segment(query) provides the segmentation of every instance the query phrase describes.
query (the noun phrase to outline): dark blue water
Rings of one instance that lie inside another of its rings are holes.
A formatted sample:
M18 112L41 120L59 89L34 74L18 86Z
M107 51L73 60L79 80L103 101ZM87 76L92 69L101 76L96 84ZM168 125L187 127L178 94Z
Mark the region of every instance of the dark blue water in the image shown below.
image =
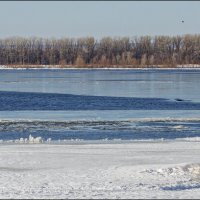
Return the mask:
M0 111L4 111L8 110L10 111L25 110L175 110L200 110L200 103L188 101L183 99L173 99L173 100L161 98L156 98L122 97L100 96L74 95L68 94L46 93L24 92L8 92L0 91Z

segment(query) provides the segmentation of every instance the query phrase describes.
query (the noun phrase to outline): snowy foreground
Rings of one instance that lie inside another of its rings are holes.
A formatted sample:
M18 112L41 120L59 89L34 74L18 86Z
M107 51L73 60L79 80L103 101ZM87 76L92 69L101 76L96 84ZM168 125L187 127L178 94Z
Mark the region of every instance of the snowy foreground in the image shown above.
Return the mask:
M104 143L98 144L82 143L56 144L0 144L0 198L102 198L184 198L200 198L200 141L170 141L146 142L142 142L122 143Z

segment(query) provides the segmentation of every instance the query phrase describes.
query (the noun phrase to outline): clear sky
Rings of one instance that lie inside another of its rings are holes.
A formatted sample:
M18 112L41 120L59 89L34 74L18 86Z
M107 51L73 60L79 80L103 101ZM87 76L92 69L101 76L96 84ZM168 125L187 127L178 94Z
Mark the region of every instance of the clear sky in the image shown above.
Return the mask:
M104 36L129 36L152 35L180 35L189 33L192 34L200 33L200 2L196 1L178 1L174 2L170 1L161 2L152 1L148 2L131 1L81 1L77 2L69 1L45 1L41 2L37 1L31 1L27 2L19 1L7 2L0 2L0 38L4 38L12 36L22 36L27 37L31 36L48 37L54 37L58 38L63 37L78 37L93 36L98 39ZM184 19L184 23L180 22Z

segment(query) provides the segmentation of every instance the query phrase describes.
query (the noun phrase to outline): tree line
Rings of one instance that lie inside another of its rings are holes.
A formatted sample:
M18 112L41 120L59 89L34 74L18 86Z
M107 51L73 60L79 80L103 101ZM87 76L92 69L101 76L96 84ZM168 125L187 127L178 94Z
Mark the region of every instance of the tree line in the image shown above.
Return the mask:
M74 38L49 39L33 37L29 38L15 37L3 39L0 39L0 65L67 65L88 66L86 65L103 66L121 65L140 66L165 65L175 66L179 64L200 64L200 35L183 35L181 36L144 36L128 38L130 37L117 37L115 38L107 37L97 40L93 37L87 37L74 39Z

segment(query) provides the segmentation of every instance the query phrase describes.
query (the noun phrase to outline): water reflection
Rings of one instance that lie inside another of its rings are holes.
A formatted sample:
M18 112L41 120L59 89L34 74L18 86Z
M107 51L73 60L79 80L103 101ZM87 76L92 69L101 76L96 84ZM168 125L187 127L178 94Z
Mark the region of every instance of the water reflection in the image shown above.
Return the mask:
M200 94L199 90L200 86L200 70L1 70L0 75L0 91L40 92L47 93L60 93L82 95L105 96L132 97L159 98L164 98L173 99L178 98L196 101L200 101Z

